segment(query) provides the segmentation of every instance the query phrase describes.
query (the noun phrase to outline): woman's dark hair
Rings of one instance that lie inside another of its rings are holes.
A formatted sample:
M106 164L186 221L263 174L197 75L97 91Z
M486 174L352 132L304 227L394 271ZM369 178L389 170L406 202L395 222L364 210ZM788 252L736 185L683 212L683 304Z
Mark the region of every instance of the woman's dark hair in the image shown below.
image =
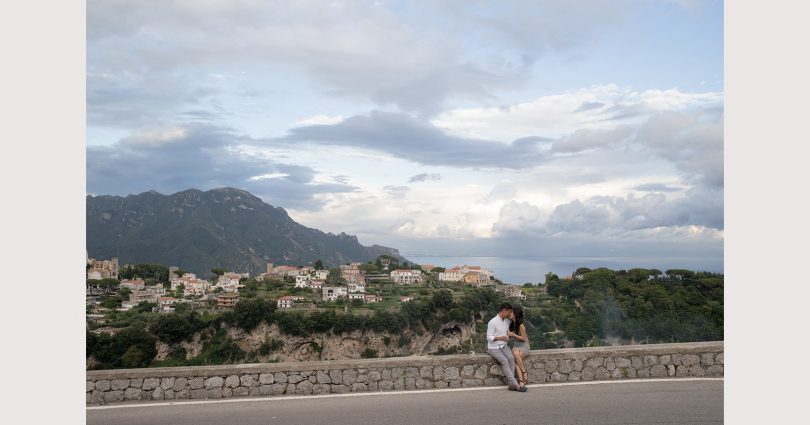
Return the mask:
M515 333L519 334L520 325L524 324L523 316L523 312L522 308L518 307L514 307L513 312L516 319L510 323L510 330Z

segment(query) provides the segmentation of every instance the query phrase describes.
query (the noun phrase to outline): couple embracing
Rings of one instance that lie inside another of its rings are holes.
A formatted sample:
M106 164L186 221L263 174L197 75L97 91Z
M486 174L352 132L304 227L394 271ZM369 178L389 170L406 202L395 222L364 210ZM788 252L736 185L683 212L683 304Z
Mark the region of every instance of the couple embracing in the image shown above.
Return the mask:
M523 322L523 311L519 307L514 309L508 302L500 305L498 314L489 321L487 331L488 353L501 364L502 370L508 381L510 391L527 392L526 386L528 379L527 373L523 360L529 353L529 344L525 326ZM511 349L509 343L511 338ZM517 374L518 379L514 378Z

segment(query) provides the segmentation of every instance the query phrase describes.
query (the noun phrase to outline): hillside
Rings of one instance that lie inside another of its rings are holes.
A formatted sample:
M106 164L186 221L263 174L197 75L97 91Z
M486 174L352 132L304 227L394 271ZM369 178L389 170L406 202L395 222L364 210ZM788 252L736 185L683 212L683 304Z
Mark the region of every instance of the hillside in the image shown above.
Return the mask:
M163 195L153 191L124 197L104 195L86 197L87 254L94 258L118 257L120 263L154 263L174 265L201 275L216 267L255 274L264 270L268 261L278 264L306 264L321 258L327 267L353 261L369 261L384 253L402 259L397 250L379 245L362 246L356 236L341 233L337 235L306 227L292 220L284 209L266 204L259 198L243 190L231 188L220 188L204 192L192 189L169 195Z

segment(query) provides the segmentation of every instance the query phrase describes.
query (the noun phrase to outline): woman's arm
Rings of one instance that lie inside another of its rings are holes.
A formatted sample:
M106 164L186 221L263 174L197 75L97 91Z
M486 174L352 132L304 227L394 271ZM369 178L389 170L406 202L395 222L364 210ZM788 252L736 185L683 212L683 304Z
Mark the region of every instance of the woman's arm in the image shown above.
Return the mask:
M520 334L509 331L509 336L513 337L514 338L518 341L524 342L528 341L528 339L525 327L522 323L519 329L519 333Z

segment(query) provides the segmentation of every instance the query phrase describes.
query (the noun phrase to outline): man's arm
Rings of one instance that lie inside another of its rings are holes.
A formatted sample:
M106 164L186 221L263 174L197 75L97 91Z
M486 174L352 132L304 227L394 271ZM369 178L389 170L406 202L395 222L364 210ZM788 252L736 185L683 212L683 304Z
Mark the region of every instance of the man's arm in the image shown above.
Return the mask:
M488 324L486 337L487 341L491 343L495 341L495 335L494 337L495 332L495 328L491 320Z

